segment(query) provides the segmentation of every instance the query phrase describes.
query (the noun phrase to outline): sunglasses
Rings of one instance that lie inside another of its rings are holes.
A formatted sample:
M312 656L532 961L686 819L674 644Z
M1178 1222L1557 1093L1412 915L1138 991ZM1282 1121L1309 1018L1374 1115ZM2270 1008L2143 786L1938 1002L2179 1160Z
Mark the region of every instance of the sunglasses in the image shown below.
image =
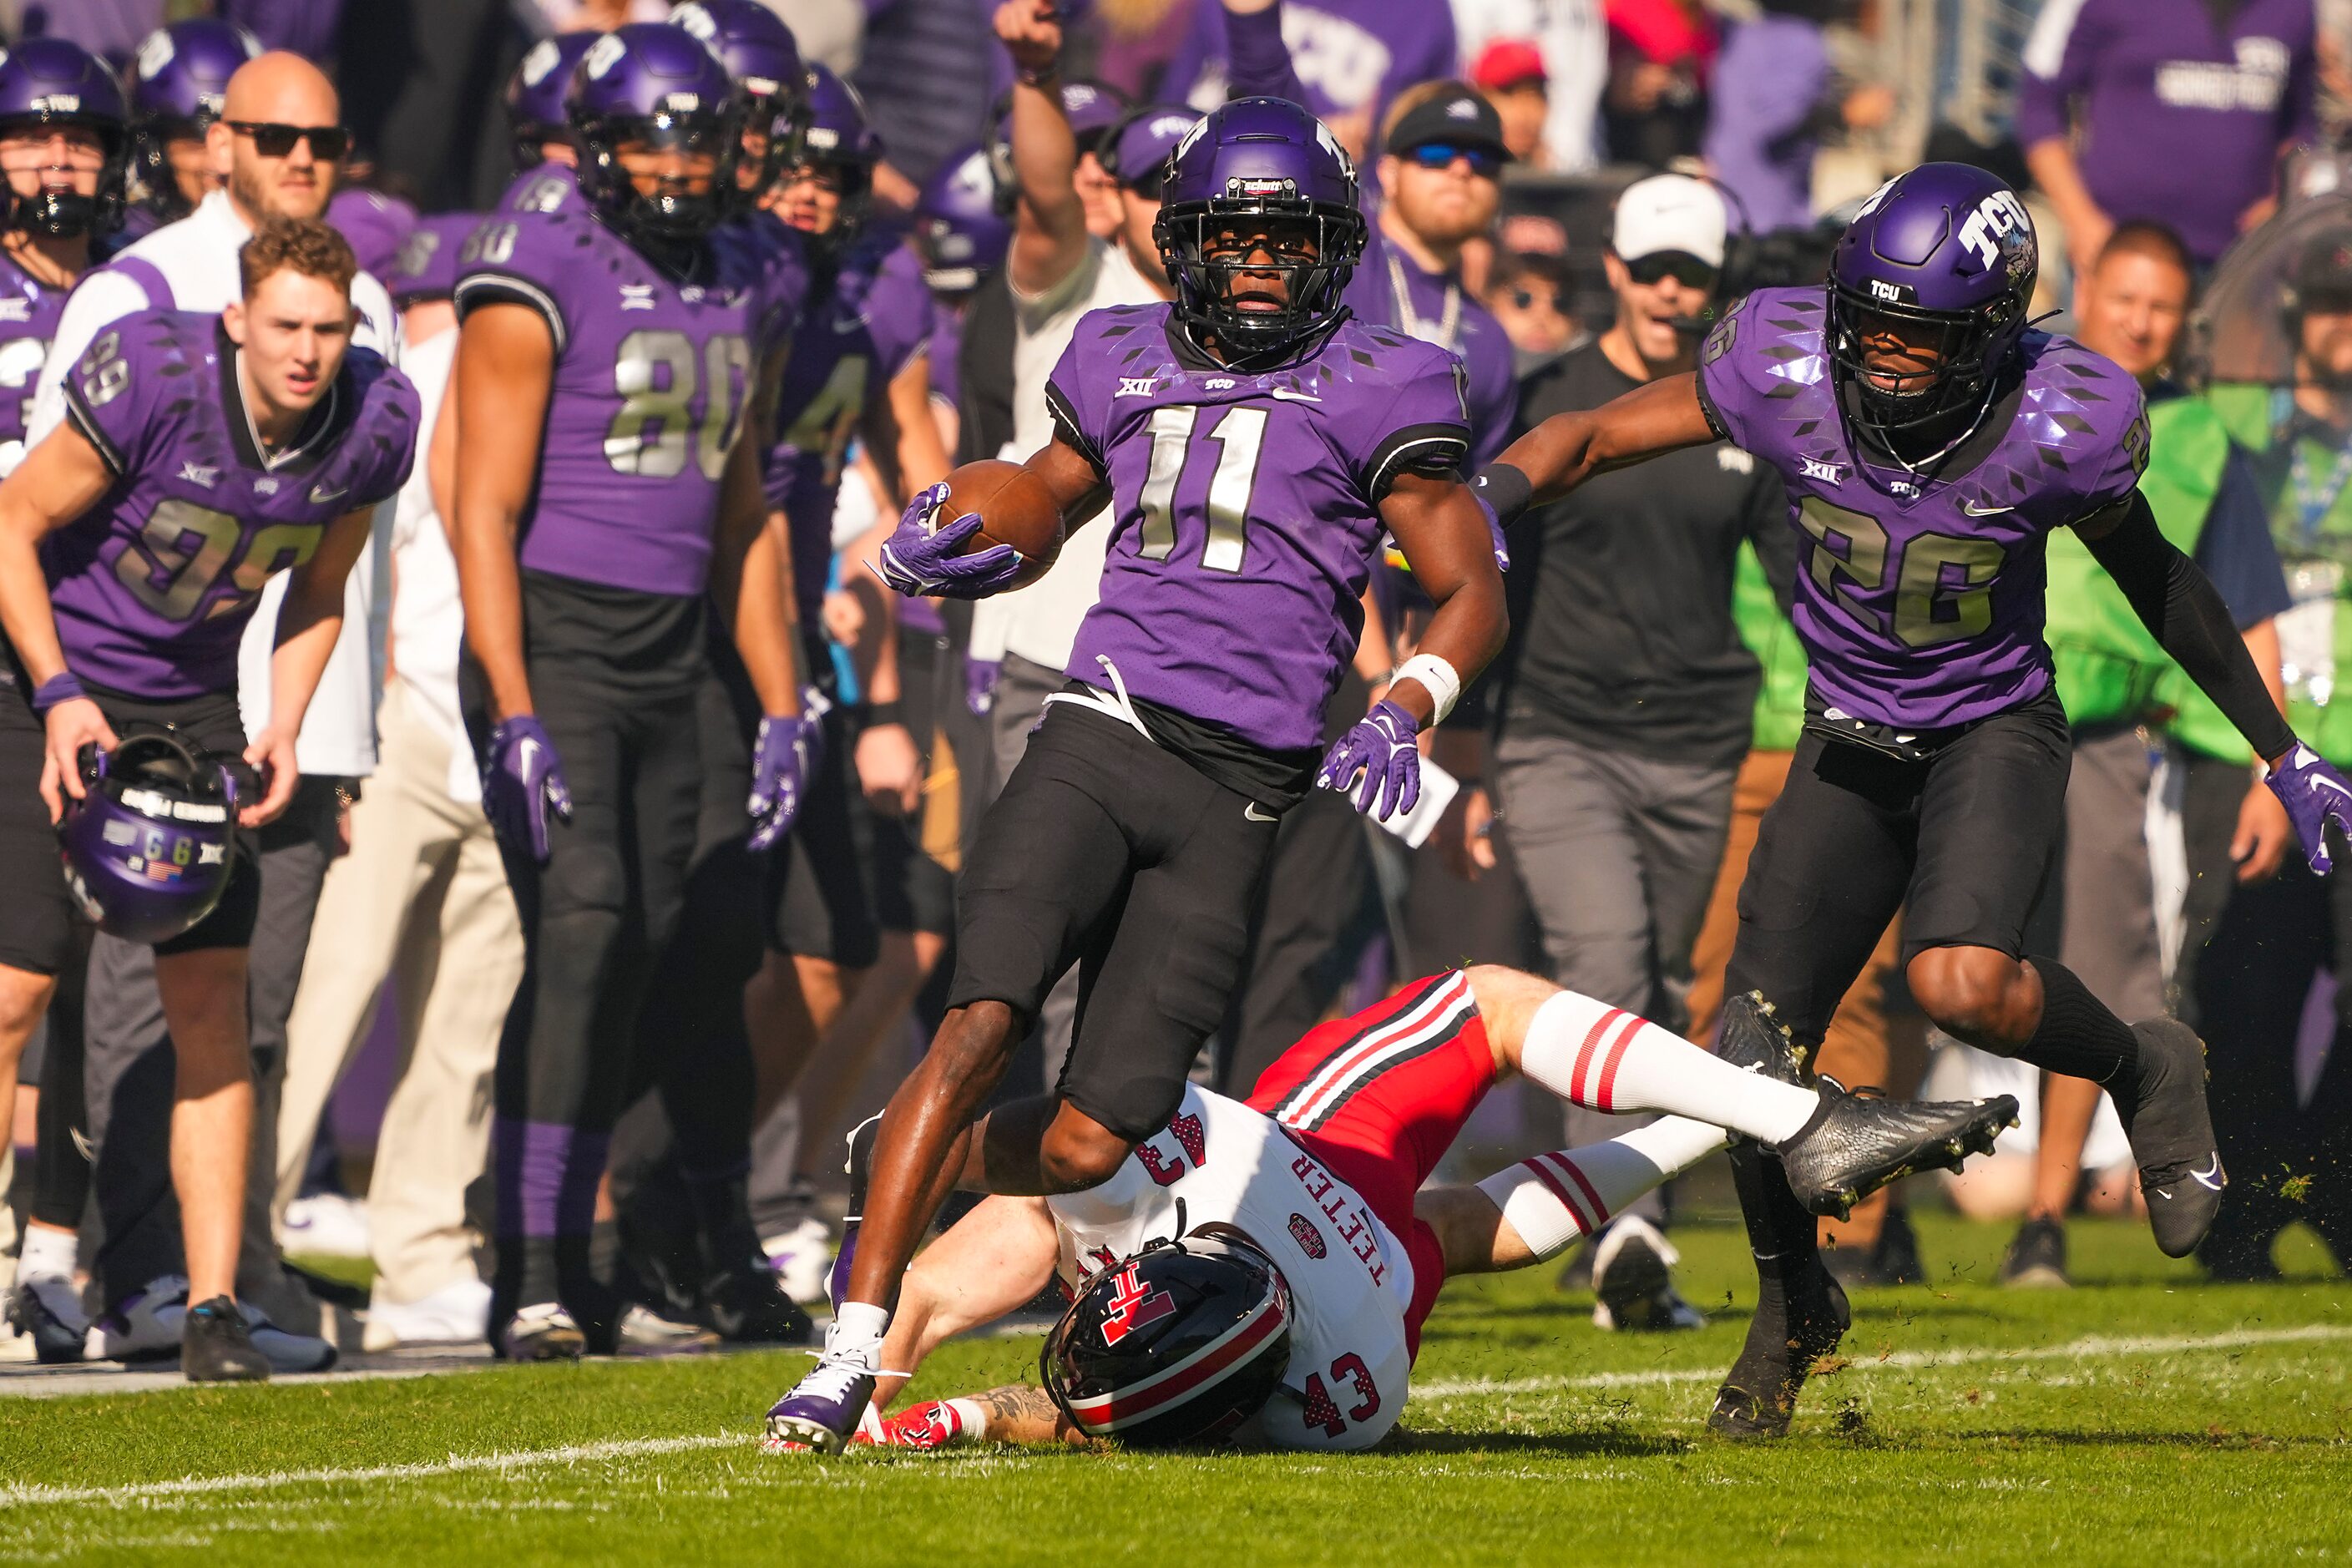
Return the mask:
M1652 286L1670 276L1685 288L1704 291L1712 289L1718 279L1719 269L1686 254L1675 252L1659 252L1626 263L1628 272L1634 284Z
M1403 155L1407 161L1424 169L1440 170L1448 169L1457 158L1465 161L1475 176L1490 179L1498 177L1505 161L1503 153L1495 149L1485 146L1464 145L1446 142L1429 142L1409 148Z
M289 156L298 142L308 141L312 155L320 161L338 162L352 149L352 132L335 125L305 127L281 123L226 121L226 124L236 133L251 137L259 154L271 159Z
M1557 311L1560 309L1559 295L1554 291L1538 292L1526 288L1515 288L1509 298L1514 308L1522 310L1531 310L1540 304L1545 310Z

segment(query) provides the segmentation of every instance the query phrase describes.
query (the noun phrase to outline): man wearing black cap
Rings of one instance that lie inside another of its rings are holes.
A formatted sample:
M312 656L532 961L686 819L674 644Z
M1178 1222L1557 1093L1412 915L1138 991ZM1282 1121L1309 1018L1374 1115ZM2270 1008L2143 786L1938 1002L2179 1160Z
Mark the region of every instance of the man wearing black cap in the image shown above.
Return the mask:
M1489 783L1541 933L1550 979L1617 1007L1680 1024L1696 942L1723 851L1761 672L1730 614L1734 574L1742 543L1752 542L1784 605L1794 574L1793 550L1780 478L1727 442L1689 448L1636 474L1607 475L1528 515L1511 530L1513 629L1489 701L1496 718ZM1618 200L1606 268L1618 309L1610 330L1532 375L1524 387L1525 424L1567 410L1596 407L1652 380L1690 369L1723 262L1727 221L1722 200L1703 181L1664 174L1632 184ZM1670 1285L1674 1249L1656 1227L1664 1214L1653 1193L1617 1217L1591 1252L1597 1324L1605 1329L1682 1329L1704 1322ZM1465 809L1442 829L1451 838L1486 817L1485 792L1472 784ZM1494 862L1484 844L1447 846L1473 872ZM1584 1137L1583 1112L1569 1110L1570 1142Z

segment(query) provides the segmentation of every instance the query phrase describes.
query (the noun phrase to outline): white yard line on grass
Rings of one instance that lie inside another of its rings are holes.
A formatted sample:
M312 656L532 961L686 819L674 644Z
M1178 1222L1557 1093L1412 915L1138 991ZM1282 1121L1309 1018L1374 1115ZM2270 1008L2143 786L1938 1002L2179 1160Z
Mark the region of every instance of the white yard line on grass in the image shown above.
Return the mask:
M410 1480L478 1471L496 1471L750 1446L756 1440L751 1434L607 1441L533 1450L452 1457L439 1461L360 1468L296 1470L182 1479L112 1487L73 1488L35 1485L0 1486L0 1509L26 1506L121 1501L314 1485L330 1486Z
M186 1479L110 1487L0 1486L0 1510L28 1506L108 1503L309 1486L332 1487L404 1482L467 1473L512 1470L751 1446L754 1436L744 1434L618 1440L474 1456L453 1456L439 1461L342 1468L321 1468ZM2063 1345L2021 1348L1980 1346L1937 1352L1905 1352L1853 1360L1847 1371L1919 1370L1999 1361L2081 1361L2127 1355L2204 1352L2352 1339L2352 1326L2309 1325L2296 1328L2233 1331L2200 1337L2085 1337ZM1438 1401L1473 1396L1709 1382L1721 1374L1711 1368L1433 1383L1412 1389L1414 1400Z
M1854 1354L1843 1370L1849 1374L1881 1370L1925 1370L1991 1362L2087 1360L2123 1355L2221 1351L2257 1346L2352 1339L2352 1326L2308 1325L2287 1329L2235 1331L2203 1336L2161 1337L2086 1337L2056 1346L2023 1347L1975 1346L1944 1351L1899 1352L1882 1355ZM1507 1380L1472 1379L1419 1384L1411 1389L1413 1401L1439 1401L1474 1396L1590 1389L1605 1389L1718 1381L1723 1373L1713 1367L1545 1376Z

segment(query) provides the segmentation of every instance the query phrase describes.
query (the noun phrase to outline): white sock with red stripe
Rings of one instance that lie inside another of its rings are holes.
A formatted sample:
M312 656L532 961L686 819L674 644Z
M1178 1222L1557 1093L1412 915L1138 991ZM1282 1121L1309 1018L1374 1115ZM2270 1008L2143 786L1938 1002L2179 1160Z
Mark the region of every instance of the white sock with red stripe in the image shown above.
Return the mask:
M1801 1130L1819 1106L1818 1094L1742 1070L1637 1016L1565 990L1549 999L1530 1020L1520 1055L1520 1068L1531 1081L1580 1107L1619 1114L1654 1111L1692 1118L1777 1144Z
M1582 1238L1592 1235L1634 1199L1725 1145L1727 1136L1719 1127L1671 1115L1598 1144L1541 1154L1498 1172L1477 1184L1539 1261L1554 1258Z

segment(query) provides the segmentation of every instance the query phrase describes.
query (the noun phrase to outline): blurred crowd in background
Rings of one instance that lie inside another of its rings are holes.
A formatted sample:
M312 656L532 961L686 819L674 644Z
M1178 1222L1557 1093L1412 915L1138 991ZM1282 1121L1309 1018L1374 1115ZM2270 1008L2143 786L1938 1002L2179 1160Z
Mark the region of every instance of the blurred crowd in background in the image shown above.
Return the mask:
M2352 232L2352 0L1065 0L1062 79L1091 235L1160 296L1146 240L1159 160L1197 110L1248 86L1248 42L1275 26L1315 110L1358 161L1380 237L1358 280L1395 324L1464 354L1482 459L1528 423L1689 366L1707 322L1748 288L1816 279L1842 225L1888 175L1928 158L1979 163L2023 193L2042 237L2041 309L2148 387L2156 433L2147 489L2163 528L2214 577L2304 738L2352 767L2352 710L2333 701L2337 660L2351 658ZM1792 551L1779 480L1729 447L1654 465L1532 512L1513 535L1511 647L1430 747L1461 788L1432 837L1411 847L1321 795L1286 820L1244 989L1200 1073L1240 1088L1306 1028L1409 977L1466 960L1511 963L1706 1038L1719 1001L1740 873L1802 721L1803 664L1772 586ZM2244 746L2165 660L2080 545L2052 542L2052 644L2076 740L2066 854L2047 888L2043 942L2126 1019L2171 1010L2205 1035L2231 1199L2199 1258L2215 1280L2269 1278L2279 1236L2299 1223L2352 1265L2352 905L2305 868ZM512 990L513 930L406 931L412 901L467 873L428 838L370 856L370 781L354 773L345 837L283 1017L269 1205L286 1254L373 1258L374 1311L319 1279L279 1322L370 1348L448 1340L486 1298L472 1256L496 1019L462 1051L434 1037L487 1027L465 995ZM854 85L877 142L865 232L919 256L931 298L908 361L943 455L966 460L1037 443L1042 358L1001 272L1025 190L1003 109L1014 68L991 0L768 0L812 59ZM4 0L6 36L74 38L140 79L142 41L163 25L212 15L327 69L353 136L332 215L379 278L499 202L549 127L517 123L533 46L557 35L665 17L660 0ZM858 787L946 882L1091 598L1080 550L997 613L883 612L854 542L898 514L909 483L851 442L825 623L853 717L887 652L914 747L857 742ZM1833 1028L1820 1068L1896 1095L2017 1092L2031 1109L1994 1159L1822 1222L1850 1281L1892 1284L1927 1277L1904 1205L1937 1200L2019 1226L2002 1274L2016 1285L2063 1286L2067 1217L2137 1203L2128 1146L2099 1091L1934 1038L1904 994L1893 931ZM797 973L812 1060L762 1067L754 1207L767 1250L793 1296L819 1300L837 1205L838 1134L883 1099L929 1038L952 925L940 908L876 903L883 937L870 964ZM59 1051L31 1050L16 1102L16 1213L88 1236L96 1084L68 1085ZM1411 647L1412 605L1375 619L1330 721L1351 723ZM63 1280L98 1311L147 1281L89 1277L90 1243L27 1247L20 1281ZM1562 1142L1558 1106L1497 1095L1471 1136L1510 1153ZM411 708L398 571L377 611L382 701ZM1670 1261L1672 1226L1706 1205L1686 1182L1683 1197L1631 1215ZM380 724L378 772L440 788L397 752L411 717ZM1051 1005L1017 1088L1051 1080L1057 1014ZM1668 1286L1622 1329L1697 1321ZM412 321L447 300L394 288ZM446 790L435 809L478 823L479 808Z

